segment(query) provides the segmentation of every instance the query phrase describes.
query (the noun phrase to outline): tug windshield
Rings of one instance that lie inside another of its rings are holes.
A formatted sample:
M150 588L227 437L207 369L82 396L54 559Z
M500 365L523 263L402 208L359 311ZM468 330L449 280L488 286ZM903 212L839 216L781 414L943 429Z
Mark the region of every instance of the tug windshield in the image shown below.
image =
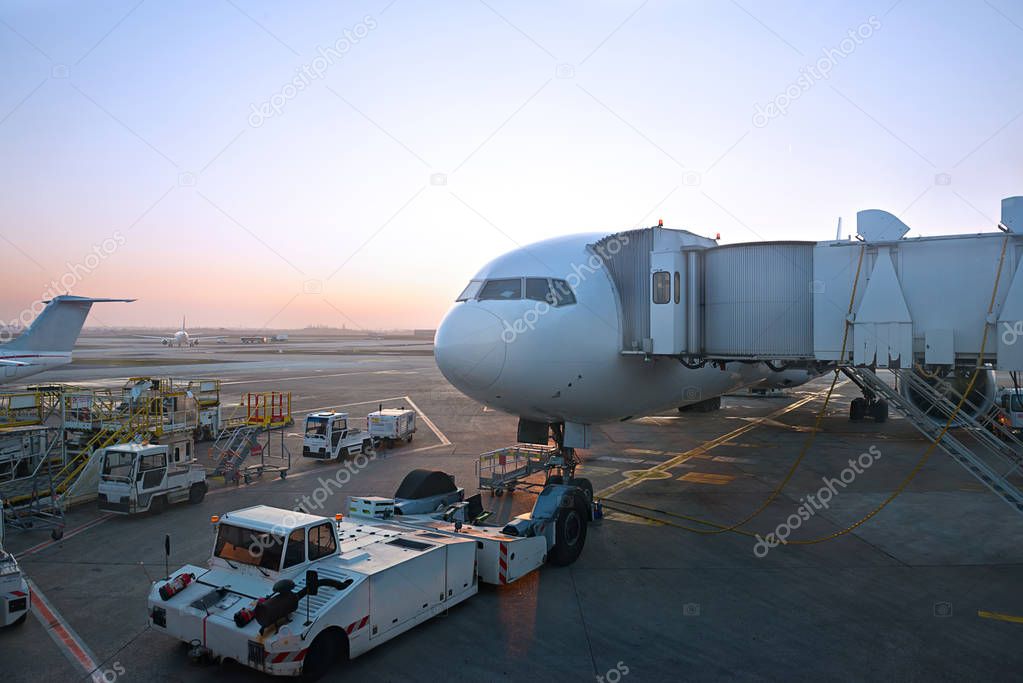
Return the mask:
M308 437L313 436L326 436L327 421L326 418L318 417L309 417L307 419L305 435Z
M132 468L134 461L134 453L129 451L107 450L104 456L102 472L103 477L109 479L121 479L130 481L132 473Z
M283 546L283 538L276 534L262 531L247 529L227 524L219 524L214 555L231 563L239 563L275 571L280 568Z

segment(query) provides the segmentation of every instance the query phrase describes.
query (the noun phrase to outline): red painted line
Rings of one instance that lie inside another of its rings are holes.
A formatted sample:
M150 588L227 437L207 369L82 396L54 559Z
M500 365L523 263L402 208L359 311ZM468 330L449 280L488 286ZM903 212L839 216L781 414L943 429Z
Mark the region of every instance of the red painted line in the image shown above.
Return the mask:
M277 664L282 662L289 657L288 656L292 654L291 652L281 652L275 656L272 660L272 664Z
M300 651L299 651L295 658L294 657L294 661L299 662L303 661L307 653L308 649L304 649Z
M367 624L369 620L369 615L365 615L362 619L359 624L358 629L360 629L364 628Z
M72 660L77 662L88 675L94 672L98 667L94 657L90 654L86 645L70 628L64 620L50 604L34 584L30 584L30 588L33 598L31 607L46 628L48 633Z

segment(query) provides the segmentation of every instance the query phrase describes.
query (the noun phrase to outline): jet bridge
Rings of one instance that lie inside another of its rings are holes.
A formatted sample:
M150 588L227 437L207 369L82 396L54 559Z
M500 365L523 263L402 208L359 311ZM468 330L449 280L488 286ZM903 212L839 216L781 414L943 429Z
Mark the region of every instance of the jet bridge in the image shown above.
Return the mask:
M1023 371L1023 330L1023 196L1003 199L1000 232L946 236L905 238L909 228L893 214L878 210L861 211L857 217L857 240L810 242L785 241L722 245L689 232L657 227L612 234L590 246L602 260L617 292L622 334L621 353L648 356L671 356L690 361L759 360L781 362L823 362L887 368L909 368L916 364L931 366L974 366L983 349L984 361L1001 370Z
M907 239L908 226L892 214L877 209L858 212L856 240L816 242L770 242L718 245L685 231L657 227L613 234L589 246L602 260L618 294L622 354L676 359L694 368L709 362L752 361L842 370L865 394L850 404L850 419L887 420L889 404L905 416L919 431L1018 512L1023 513L1023 441L993 410L997 369L1014 373L1023 369L1023 197L1004 198L998 232ZM889 369L896 380L894 387L876 374L878 369Z

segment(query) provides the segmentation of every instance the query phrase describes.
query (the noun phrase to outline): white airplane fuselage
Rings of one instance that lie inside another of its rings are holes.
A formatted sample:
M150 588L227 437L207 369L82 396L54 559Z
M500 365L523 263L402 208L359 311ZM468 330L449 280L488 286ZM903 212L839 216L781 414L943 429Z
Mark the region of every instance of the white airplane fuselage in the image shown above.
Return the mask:
M0 384L7 384L19 381L36 374L58 367L69 364L71 360L71 352L19 352L5 353L0 350L0 360L16 361L20 365L0 365Z
M689 369L673 358L644 359L642 355L621 354L622 333L615 288L604 267L593 268L592 254L586 247L605 235L587 234L550 239L509 253L487 264L472 280L539 277L566 280L571 286L577 303L555 307L530 299L460 301L451 308L438 329L435 342L435 359L444 376L464 394L491 407L534 421L591 424L621 420L695 403L762 381L771 374L764 364L730 363L723 369L709 365L699 369Z

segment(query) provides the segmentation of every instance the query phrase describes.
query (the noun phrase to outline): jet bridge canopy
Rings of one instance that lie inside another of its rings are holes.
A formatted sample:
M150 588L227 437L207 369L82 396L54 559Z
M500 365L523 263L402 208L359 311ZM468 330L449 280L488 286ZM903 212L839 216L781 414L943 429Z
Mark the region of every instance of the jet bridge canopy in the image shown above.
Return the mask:
M613 234L589 246L602 261L617 291L622 333L621 353L712 360L757 360L838 362L881 367L909 367L914 363L933 365L973 365L983 350L984 360L1005 371L1023 369L1023 233L1023 197L1003 200L1001 232L931 237L904 238L909 228L896 217L878 209L858 213L858 240L814 242L770 242L722 245L689 232L658 227Z

